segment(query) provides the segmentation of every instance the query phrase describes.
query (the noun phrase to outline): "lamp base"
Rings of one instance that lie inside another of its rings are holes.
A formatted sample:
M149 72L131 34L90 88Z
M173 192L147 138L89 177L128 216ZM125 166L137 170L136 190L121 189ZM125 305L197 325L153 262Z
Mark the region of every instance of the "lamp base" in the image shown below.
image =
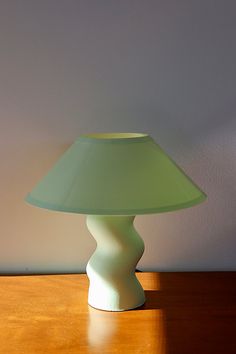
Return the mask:
M97 242L97 247L94 253L88 263L86 269L90 282L88 298L88 302L92 307L103 310L112 311L122 311L136 308L142 305L145 301L144 291L135 274L135 268L144 251L144 242L134 228L133 223L135 216L105 216L89 215L87 218L87 225L89 230Z

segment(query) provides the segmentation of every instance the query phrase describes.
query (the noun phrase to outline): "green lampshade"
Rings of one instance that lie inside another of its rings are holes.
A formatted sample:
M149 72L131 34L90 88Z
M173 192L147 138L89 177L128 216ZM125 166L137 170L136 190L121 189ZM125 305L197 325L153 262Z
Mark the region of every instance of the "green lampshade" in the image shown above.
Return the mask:
M182 171L150 136L145 134L125 133L114 133L110 134L92 134L79 137L47 174L26 197L26 201L39 207L53 210L86 214L107 215L132 215L165 212L193 206L205 200L206 196L192 180Z

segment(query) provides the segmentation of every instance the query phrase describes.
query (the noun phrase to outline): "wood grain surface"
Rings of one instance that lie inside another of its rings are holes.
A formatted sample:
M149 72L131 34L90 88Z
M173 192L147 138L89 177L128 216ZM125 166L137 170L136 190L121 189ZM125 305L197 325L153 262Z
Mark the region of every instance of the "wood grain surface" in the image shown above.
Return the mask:
M83 274L61 275L6 276L0 276L0 354L81 354L85 353L94 354L134 354L138 353L149 354L208 354L213 353L236 354L236 272L187 273L136 273L145 290L147 300L145 305L135 310L115 313L96 310L87 305L87 297L88 283L87 276Z

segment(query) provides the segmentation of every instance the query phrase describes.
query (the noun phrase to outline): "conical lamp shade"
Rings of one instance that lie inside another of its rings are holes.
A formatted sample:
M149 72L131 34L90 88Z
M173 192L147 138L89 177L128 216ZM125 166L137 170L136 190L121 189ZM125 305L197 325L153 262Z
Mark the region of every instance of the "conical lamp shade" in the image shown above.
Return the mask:
M39 207L60 211L88 214L107 215L132 215L165 212L192 206L201 202L206 199L206 195L199 188L170 158L150 136L145 134L125 133L115 133L113 134L92 134L79 137L71 147L66 151L55 165L26 198L28 202Z

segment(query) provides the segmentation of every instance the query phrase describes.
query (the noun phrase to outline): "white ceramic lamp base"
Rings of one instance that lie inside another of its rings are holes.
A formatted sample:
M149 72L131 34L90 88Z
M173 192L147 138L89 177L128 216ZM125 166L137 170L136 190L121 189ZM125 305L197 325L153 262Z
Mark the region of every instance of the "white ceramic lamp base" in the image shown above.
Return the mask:
M144 291L135 274L135 268L144 251L144 242L134 228L133 223L135 216L105 216L89 215L87 218L87 225L89 230L97 242L97 248L89 261L86 268L90 283L88 298L89 305L98 309L110 311L122 311L132 309L141 306L145 301Z

